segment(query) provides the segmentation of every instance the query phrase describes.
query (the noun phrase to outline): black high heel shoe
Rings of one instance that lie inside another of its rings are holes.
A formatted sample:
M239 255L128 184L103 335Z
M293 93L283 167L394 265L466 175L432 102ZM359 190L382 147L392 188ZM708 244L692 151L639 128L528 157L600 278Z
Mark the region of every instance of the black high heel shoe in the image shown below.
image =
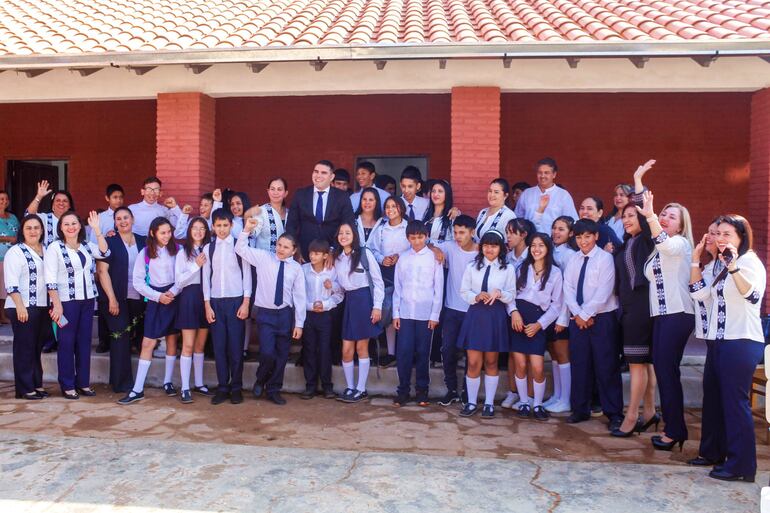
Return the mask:
M657 433L659 422L660 424L661 417L660 413L656 412L648 421L640 424L639 429L639 433L644 432L650 427L654 424L655 426L655 430Z
M89 387L85 387L87 388L78 388L77 391L80 395L88 397L92 397L96 396L96 392L92 389Z
M69 392L62 390L62 394L65 399L72 400L78 400L79 398L79 394L75 391L68 393Z
M683 450L684 440L673 440L670 442L664 442L661 435L656 435L651 438L652 446L657 450L668 451L672 451L673 447L678 444L681 453Z
M625 438L631 437L634 433L641 434L640 428L642 423L642 419L638 418L635 425L631 431L627 432L623 431L619 428L613 430L609 433L614 437Z

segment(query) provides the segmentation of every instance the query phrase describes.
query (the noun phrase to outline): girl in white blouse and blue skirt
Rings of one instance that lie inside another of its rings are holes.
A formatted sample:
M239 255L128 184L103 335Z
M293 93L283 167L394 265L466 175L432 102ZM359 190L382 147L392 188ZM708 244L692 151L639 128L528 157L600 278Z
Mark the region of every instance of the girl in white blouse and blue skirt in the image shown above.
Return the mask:
M468 400L460 414L466 418L478 412L477 401L480 384L480 374L483 366L485 373L485 402L482 413L482 418L494 418L494 399L499 378L498 372L498 358L500 352L506 352L510 350L509 322L506 306L514 302L515 298L516 276L513 267L506 263L506 246L503 234L496 230L488 230L481 238L479 245L479 253L464 273L460 292L462 297L470 306L464 318L457 340L457 347L467 351L467 371L466 380Z

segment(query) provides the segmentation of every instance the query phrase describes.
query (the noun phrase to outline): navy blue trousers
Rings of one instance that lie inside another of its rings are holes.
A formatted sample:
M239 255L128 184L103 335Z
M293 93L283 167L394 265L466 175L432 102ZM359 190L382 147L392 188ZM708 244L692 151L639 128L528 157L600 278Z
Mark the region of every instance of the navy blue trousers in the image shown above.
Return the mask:
M90 364L92 329L95 299L73 300L62 302L63 314L69 323L65 326L58 329L58 351L57 355L58 371L58 379L60 386L63 391L79 388L86 388L90 386Z
M457 350L457 340L463 320L465 316L465 312L460 311L448 308L445 308L443 313L442 328L442 345L441 350L445 384L448 391L458 391L457 365L458 363Z
M756 472L756 444L753 419L749 399L752 377L764 351L764 344L754 341L741 339L731 340L710 341L704 371L703 392L702 435L699 454L713 461L725 460L724 469L732 474L744 476L754 476Z
M215 322L210 327L215 358L218 383L218 391L229 392L242 389L243 361L243 342L245 335L245 321L237 318L237 312L243 302L243 296L230 298L210 298L210 305L215 315Z
M259 366L256 375L256 381L264 386L268 393L277 392L282 388L284 372L288 359L291 338L294 322L293 308L287 307L280 309L257 308L256 318L259 334L260 347Z
M429 375L429 364L432 330L428 328L428 321L408 319L401 318L396 348L396 359L399 382L397 389L398 395L408 395L411 387L412 368L416 368L416 380L415 387L418 392L427 392L430 380Z
M306 388L315 390L320 377L322 390L333 390L332 377L331 337L333 321L333 311L319 312L307 311L303 332L303 370L306 382Z
M27 306L28 318L27 322L22 323L18 321L15 308L6 308L6 315L11 322L13 333L13 364L16 395L32 393L38 388L42 388L43 380L43 373L41 361L41 355L43 347L43 334L50 323L50 318L47 307L39 307Z
M684 418L683 390L682 390L680 366L687 340L694 329L694 314L680 313L655 316L653 327L652 360L658 384L660 397L662 414L665 425L664 434L670 438L676 440L687 440L688 434Z
M105 298L99 300L99 312L104 314L104 320L107 324L108 337L110 338L110 369L109 380L112 390L117 393L127 393L132 389L134 382L132 371L131 354L131 337L135 330L125 331L135 318L139 316L144 312L145 304L143 300L127 299L118 299L119 307L119 312L117 316L110 315L108 308L108 302ZM143 324L141 318L136 326L140 331ZM114 333L121 333L117 338L109 335Z
M623 408L622 382L618 355L620 348L616 312L609 312L596 315L594 326L581 331L573 320L569 324L569 346L571 369L571 406L574 413L581 415L590 415L594 384L596 383L603 412L611 420L623 417Z

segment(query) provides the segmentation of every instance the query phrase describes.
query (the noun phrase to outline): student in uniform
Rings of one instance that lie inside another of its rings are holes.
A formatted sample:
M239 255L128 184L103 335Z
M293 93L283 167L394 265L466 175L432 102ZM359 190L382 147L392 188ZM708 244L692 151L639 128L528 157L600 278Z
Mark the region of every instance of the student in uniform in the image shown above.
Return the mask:
M461 290L462 297L470 305L462 324L457 340L458 347L467 351L467 368L466 383L468 395L468 400L459 416L468 417L478 412L477 399L480 386L480 374L483 366L485 373L484 387L485 391L485 402L481 418L488 419L494 418L494 401L498 380L498 354L510 350L509 321L505 306L514 302L516 277L514 269L506 263L506 248L503 234L496 230L489 230L481 237L478 253L474 260L466 269L463 275Z
M412 369L416 369L416 400L419 406L428 406L429 361L432 332L438 324L443 297L444 281L443 267L436 259L434 254L427 246L429 231L422 221L410 221L406 230L406 235L410 245L410 249L402 253L395 267L393 303L393 325L399 332L399 339L397 347L397 363L399 383L394 404L403 407L410 399L410 394Z
M562 274L553 259L553 243L548 235L536 232L530 238L528 255L518 271L515 303L510 304L512 333L511 344L511 355L514 361L512 366L509 362L509 374L515 375L515 383L521 402L517 415L521 418L533 417L539 421L546 421L550 416L542 405L545 392L544 355L546 348L546 331L558 318L562 309ZM528 379L528 366L533 379L534 403L529 405Z
M181 210L173 197L167 197L163 205L158 202L162 194L162 182L158 177L153 176L146 178L143 182L141 192L144 201L133 204L129 206L134 216L134 231L143 236L147 236L152 222L158 217L163 217L167 219L172 226L176 226L178 219L181 214Z
M37 400L49 396L43 387L43 373L41 359L44 331L50 322L44 273L43 250L44 229L41 219L32 213L23 218L17 237L18 242L7 251L4 262L4 287L7 293L4 308L13 330L13 360L15 395L16 399Z
M452 236L452 221L461 213L453 204L453 194L451 184L445 180L433 180L429 181L430 187L429 204L425 214L424 221L429 231L429 242L434 245L444 241L450 240Z
M260 361L253 390L254 397L259 398L265 389L269 400L278 405L286 404L280 393L282 387L285 368L288 358L291 339L301 339L306 315L306 300L304 276L300 264L293 258L298 250L298 244L295 238L286 232L278 238L275 253L248 246L248 236L258 225L258 219L250 217L245 220L244 231L239 235L235 248L236 254L256 268L257 277L254 304L257 308L256 320L259 329L260 349ZM244 297L244 302L248 306L248 298ZM244 272L244 283L246 276L249 272Z
M223 207L221 189L216 189L211 193L204 193L201 197L199 203L199 213L198 217L203 217L207 224L210 230L212 224L211 215L213 211ZM191 205L185 205L182 209L176 225L174 235L176 239L183 240L187 237L189 226L194 218L190 217L193 209Z
M97 237L98 245L87 242L85 228L75 212L70 211L63 214L57 227L58 240L46 249L44 262L46 283L51 304L51 319L58 324L58 350L57 354L58 378L63 396L67 399L78 399L80 395L94 396L95 392L90 387L90 361L92 328L95 298L98 294L95 277L97 258L101 259L109 254L109 248L100 228L96 212L90 212L88 222Z
M350 195L352 191L350 191L350 174L346 169L342 168L338 168L334 170L334 178L332 182L332 187L340 190Z
M599 227L599 238L597 244L606 251L615 254L623 243L610 226L602 222L604 213L603 207L604 207L603 201L597 197L587 197L581 203L579 209L579 217L582 219L590 219L598 223Z
M446 241L436 246L443 251L447 269L444 309L441 322L442 334L442 362L447 393L438 403L443 406L448 406L460 400L457 375L458 353L457 339L466 313L470 305L463 299L460 293L463 275L465 271L478 254L478 246L474 241L475 220L467 215L459 215L455 220L453 226L453 240Z
M690 465L715 466L708 476L720 480L754 482L757 467L754 425L749 399L752 377L764 353L764 337L760 316L760 310L766 286L766 269L752 248L752 232L750 224L741 216L732 214L719 217L716 241L718 256L723 268L709 286L703 278L692 281L690 289L695 300L710 299L707 339L713 340L712 351L704 369L704 404L713 402L714 409L704 410L702 420L704 437L699 452L699 458L690 461ZM691 264L695 278L705 243L705 237L693 252Z
M165 337L166 345L165 371L163 389L167 396L176 396L176 390L171 382L176 355L178 332L175 328L178 306L177 298L179 291L175 282L175 267L176 255L180 249L173 239L173 227L166 217L157 217L151 222L146 240L145 246L137 255L132 272L132 284L135 290L147 300L144 321L144 332L135 381L132 389L117 402L122 405L127 405L144 399L144 385L152 360L152 354L158 338Z
M610 432L622 423L623 409L622 384L620 370L616 312L618 305L614 294L615 276L613 256L597 246L599 229L597 223L589 219L581 219L574 224L573 232L580 251L569 260L564 275L564 298L572 317L569 327L569 352L571 364L571 398L572 412L566 423L579 423L590 419L593 386L596 381L603 412L609 419Z
M113 236L115 232L114 213L118 208L123 207L124 199L124 190L120 184L112 183L107 186L105 192L105 199L107 203L107 208L98 215L100 227L103 234L107 237ZM88 240L97 245L96 235L89 227L87 230Z
M145 237L133 232L133 214L127 206L116 207L113 216L113 227L118 232L106 238L109 254L106 258L97 262L98 283L100 287L99 296L99 311L104 313L110 340L110 375L109 380L112 390L117 393L129 393L134 382L131 359L131 350L132 340L141 337L145 304L138 292L133 288L132 273L138 255L145 245Z
M213 395L203 383L204 349L209 332L209 324L205 314L202 284L203 267L207 259L202 247L212 239L207 219L200 216L190 219L181 250L177 252L175 259L175 288L180 291L177 300L177 313L175 328L181 331L182 345L180 360L181 389L180 396L181 402L187 404L193 402L190 386L190 375L192 367L195 366L195 379L196 385L193 390L206 396Z
M577 219L578 217L574 202L569 192L557 185L555 181L559 170L556 161L552 158L546 157L536 163L537 185L524 190L516 204L515 213L517 217L523 217L533 222L538 232L547 232L555 219L561 216L567 216Z
M370 237L379 223L387 223L387 219L382 219L382 210L378 196L377 190L373 188L366 188L360 192L359 205L355 213L355 222L361 244L366 247L370 247Z
M229 200L229 209L233 217L233 224L231 232L232 236L237 238L242 230L243 230L245 213L252 208L249 196L244 192L234 192Z
M368 399L366 386L370 365L368 346L370 338L379 336L382 331L380 324L384 294L384 284L377 261L371 251L361 245L357 231L351 223L343 222L339 227L335 238L337 242L333 254L334 266L340 286L345 291L345 309L343 314L342 331L343 346L342 351L342 366L346 381L346 390L337 398L343 402L354 403ZM354 357L357 353L359 368L358 382L354 385Z
M26 209L25 215L30 214L35 214L39 216L44 226L44 239L43 243L46 248L54 241L58 239L58 225L61 218L66 212L74 211L75 207L71 194L67 191L63 190L58 190L52 194L48 181L43 180L37 184L37 193ZM51 212L43 213L39 212L39 207L42 200L51 193L52 195L51 204Z
M376 176L374 183L375 187L384 190L391 196L395 196L397 191L397 185L396 180L392 177L388 175L381 174Z
M419 169L414 166L407 166L403 171L400 178L400 182L402 195L401 198L406 208L404 217L407 221L424 219L425 214L428 208L429 200L420 195L422 184L422 176ZM382 210L386 210L385 203Z
M337 398L333 390L331 340L333 321L333 312L343 299L343 292L339 285L334 267L330 267L332 257L328 240L316 239L309 244L309 262L302 265L305 282L306 296L306 319L303 331L303 369L306 382L305 392L300 395L300 399L312 399L317 393L319 377L324 397L328 399Z
M353 210L356 211L359 209L361 198L365 190L369 188L374 189L378 199L378 203L381 210L384 205L385 200L392 194L376 185L377 175L375 165L367 160L356 165L355 178L359 188L357 192L351 194L350 199Z
M401 253L408 250L410 246L406 236L407 221L404 217L405 213L405 204L400 198L390 197L385 202L384 217L370 237L371 242L368 246L371 250L380 266L381 275L385 285L385 305L391 304L395 267ZM387 343L387 354L380 362L380 367L389 367L396 364L396 330L391 321L391 316L388 312L389 308L384 306L384 324Z
M509 185L506 179L501 178L497 178L490 183L487 194L488 207L481 210L478 215L476 221L476 236L480 239L487 230L496 230L502 233L506 228L509 221L516 218L514 212L505 205L509 194Z
M253 290L251 267L247 256L242 253L231 233L233 216L224 209L217 209L212 215L214 237L203 247L202 292L206 319L210 325L216 364L218 384L217 391L212 400L212 404L217 405L229 399L233 405L242 403L243 346L245 322L249 315ZM250 216L238 240L243 239L245 248L249 250L248 241L258 221ZM261 338L264 357L260 366L258 376L269 372L267 356L270 349L270 337ZM257 273L261 272L257 265ZM261 252L266 250L253 250Z
M546 330L547 346L551 359L552 365L553 393L550 399L543 404L549 413L565 413L571 411L571 365L569 359L569 309L563 300L561 313L556 322ZM568 216L560 216L552 222L551 237L554 244L554 263L560 270L563 277L566 266L571 257L575 255L577 248L572 230L574 225L574 219Z

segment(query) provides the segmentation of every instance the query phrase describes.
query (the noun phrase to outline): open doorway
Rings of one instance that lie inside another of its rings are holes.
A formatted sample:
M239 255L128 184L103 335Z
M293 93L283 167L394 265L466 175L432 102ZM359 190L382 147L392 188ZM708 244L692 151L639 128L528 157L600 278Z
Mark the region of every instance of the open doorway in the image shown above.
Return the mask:
M412 165L418 168L421 172L423 181L427 180L429 176L429 161L427 157L423 156L359 156L356 160L353 170L353 180L355 183L355 167L361 162L368 161L374 164L378 175L388 175L395 179L397 190L397 195L401 195L399 182L401 174L405 167ZM354 189L358 189L357 183Z
M9 160L7 166L6 187L11 199L11 210L21 219L27 206L37 193L37 183L43 180L48 180L51 190L67 189L68 160ZM44 198L39 207L39 211L44 212L51 211L51 196Z

